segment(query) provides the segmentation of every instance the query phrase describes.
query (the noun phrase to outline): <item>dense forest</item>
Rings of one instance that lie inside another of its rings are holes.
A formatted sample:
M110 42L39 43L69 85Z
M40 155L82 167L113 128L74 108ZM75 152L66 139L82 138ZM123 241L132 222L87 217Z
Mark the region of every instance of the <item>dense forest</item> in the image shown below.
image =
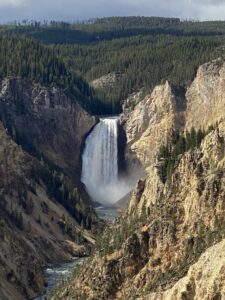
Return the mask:
M56 55L54 50L41 44L37 41L33 39L24 37L17 37L4 34L0 36L0 78L3 78L7 76L17 76L45 86L58 86L70 97L81 104L85 109L92 113L97 114L101 111L110 113L111 107L108 108L107 105L103 105L96 96L94 91L86 81L81 78L76 72L71 72L69 68L64 63L62 59Z
M1 65L0 70L1 75L16 74L44 84L56 84L62 87L65 91L79 100L86 109L95 114L111 114L120 112L123 101L132 93L142 90L144 94L151 91L154 86L168 79L173 85L187 87L193 79L199 65L223 54L225 41L225 22L213 21L214 22L181 21L176 18L138 17L114 17L91 20L77 23L53 22L32 22L26 21L0 26L0 32L8 37L1 37L0 56ZM87 83L106 75L110 75L113 81L108 84L92 88ZM43 44L38 43L35 39Z
M114 84L104 89L99 89L98 93L99 97L112 101L123 101L130 94L144 88L144 92L149 91L156 85L167 79L174 85L187 86L193 79L199 65L218 55L214 51L225 41L219 37L177 37L160 35L158 36L138 36L130 38L118 39L108 42L102 42L92 45L87 46L81 45L62 45L54 46L58 54L62 56L66 65L70 68L78 70L83 77L89 82L106 74L114 73L116 77Z

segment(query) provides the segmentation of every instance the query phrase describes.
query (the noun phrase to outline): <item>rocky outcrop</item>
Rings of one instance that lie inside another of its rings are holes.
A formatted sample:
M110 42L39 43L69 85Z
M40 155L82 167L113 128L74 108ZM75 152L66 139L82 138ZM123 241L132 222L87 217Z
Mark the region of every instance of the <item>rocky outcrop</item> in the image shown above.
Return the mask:
M175 130L179 129L183 124L183 112L185 107L184 102L182 105L182 94L174 90L170 84L167 82L156 87L151 94L146 96L145 99L140 102L131 113L126 114L122 116L122 120L125 124L125 128L127 137L127 149L126 153L127 163L129 167L132 171L137 168L138 161L143 168L146 168L156 161L156 159L160 146L168 141Z
M225 62L221 59L217 59L212 62L204 64L199 68L195 79L191 85L188 89L186 95L187 100L186 119L186 129L191 129L191 127L198 128L202 128L207 129L211 125L224 119L223 110L224 112L225 98Z
M91 82L90 83L91 86L96 89L106 89L111 87L115 85L116 82L119 77L119 74L114 73L116 72L112 72L108 74L96 79Z
M200 299L204 300L213 299L223 299L225 294L225 255L223 255L225 251L225 240L222 241L211 247L204 252L196 263L192 266L190 268L187 275L183 278L178 281L172 288L164 292L160 292L149 294L143 297L138 298L138 300L168 300L191 299L196 300Z
M53 87L44 87L37 84L32 84L19 78L7 78L0 81L0 118L12 136L29 151L46 158L53 164L60 168L72 177L75 181L79 181L80 169L80 159L82 142L87 134L96 123L95 117L92 117L76 102L67 97L59 88Z

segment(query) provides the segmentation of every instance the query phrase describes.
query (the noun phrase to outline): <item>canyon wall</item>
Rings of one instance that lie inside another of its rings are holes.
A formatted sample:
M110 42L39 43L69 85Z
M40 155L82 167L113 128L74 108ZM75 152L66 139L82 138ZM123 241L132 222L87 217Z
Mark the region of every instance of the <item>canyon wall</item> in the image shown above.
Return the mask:
M22 80L19 78L6 78L0 82L0 118L4 124L20 143L25 145L28 149L41 155L66 172L77 182L80 176L80 164L81 146L83 141L87 134L96 123L96 119L88 114L77 102L67 97L60 88L52 87L44 87L38 84L33 84L27 81Z
M77 103L68 98L59 88L52 87L48 88L13 77L0 80L0 205L0 299L32 299L42 292L46 284L43 272L47 265L69 260L76 256L83 256L88 255L94 243L93 232L97 232L102 225L96 215L88 197L80 184L80 158L84 139L96 122L95 118L91 116Z
M196 77L191 85L186 90L172 86L169 82L156 87L151 94L146 95L144 99L137 104L133 111L123 115L122 118L126 132L127 138L127 149L126 154L128 162L132 168L132 161L135 167L138 161L143 168L147 169L151 165L155 163L160 146L165 145L171 138L173 132L191 130L192 126L195 130L202 129L206 130L211 126L224 119L223 113L225 102L225 64L222 59L218 59L200 66L197 72ZM136 97L140 97L139 93Z

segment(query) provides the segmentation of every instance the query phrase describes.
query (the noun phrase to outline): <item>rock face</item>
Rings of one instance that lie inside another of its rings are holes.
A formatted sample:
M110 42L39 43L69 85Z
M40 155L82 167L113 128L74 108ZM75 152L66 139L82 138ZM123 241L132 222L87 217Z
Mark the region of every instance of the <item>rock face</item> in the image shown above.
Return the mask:
M192 127L197 128L208 128L209 124L214 124L224 118L223 113L225 102L225 64L223 60L219 59L209 63L205 64L200 67L197 73L197 75L194 81L191 85L186 94L187 101L186 122L186 128L189 129Z
M190 267L188 273L185 277L181 279L170 289L164 292L153 293L148 295L144 297L138 298L138 300L168 300L191 299L200 299L204 300L211 299L223 299L225 296L225 257L223 254L225 251L225 240L222 241L211 247L204 252L201 256L197 263Z
M131 170L133 165L135 169L137 161L145 168L147 167L156 161L156 156L162 143L166 143L170 138L172 133L183 125L183 119L182 114L185 107L181 100L181 95L175 92L168 82L164 84L156 87L151 94L146 96L145 99L140 102L131 113L130 113L122 118L125 119L125 127L127 138L127 160Z
M196 129L208 129L209 126L224 119L223 113L225 102L225 64L223 60L219 59L200 66L195 79L186 92L184 90L173 88L168 82L155 88L151 94L146 96L135 108L133 111L122 117L124 123L127 136L127 151L126 151L128 163L131 167L137 168L137 161L146 169L155 162L157 154L161 145L166 144L171 137L171 133L175 130L185 131L188 130L190 131L192 127Z
M201 66L194 81L185 94L182 90L174 89L168 82L155 88L153 92L137 105L134 111L122 117L127 134L127 149L126 153L131 170L135 171L139 163L147 172L146 178L139 181L133 195L128 209L101 238L95 254L81 269L78 275L51 299L93 299L103 300L108 299L140 300L153 299L188 299L192 300L205 299L225 299L225 291L224 276L225 272L224 259L225 224L224 219L225 205L225 123L223 114L224 102L224 62L219 60ZM168 144L175 130L182 132L193 127L207 129L211 125L215 126L211 131L207 131L200 145L174 157L175 162L170 180L163 182L160 175L159 168L162 162L157 159L160 146Z
M77 181L79 180L81 147L83 140L86 135L96 123L95 117L91 117L87 112L83 110L79 104L69 99L59 88L49 88L43 87L37 84L32 84L17 78L6 78L0 82L0 118L3 122L5 126L15 137L21 144L26 144L27 148L43 156L57 166L61 168Z
M116 82L119 77L119 75L113 72L94 80L90 83L92 87L96 88L97 89L106 89L112 87Z
M75 256L83 256L88 254L90 246L93 242L93 240L90 232L84 230L72 216L54 197L50 196L49 191L40 174L45 174L45 168L40 162L23 151L8 135L1 122L0 124L0 230L0 298L5 300L32 298L43 292L46 283L43 274L43 267L47 265L69 260ZM81 199L77 204L85 206ZM73 236L66 228L67 225L73 233Z

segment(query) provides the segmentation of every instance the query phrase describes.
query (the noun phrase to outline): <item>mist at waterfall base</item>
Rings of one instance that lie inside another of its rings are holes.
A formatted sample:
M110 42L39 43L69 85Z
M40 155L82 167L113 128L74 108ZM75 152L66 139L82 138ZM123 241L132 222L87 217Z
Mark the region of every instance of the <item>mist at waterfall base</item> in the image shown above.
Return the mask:
M118 169L118 118L113 117L111 118L102 118L92 131L88 136L85 143L85 147L82 158L82 170L81 181L86 185L86 189L92 200L100 203L104 205L109 206L115 203L129 193L133 186L134 182L131 178L119 178Z

